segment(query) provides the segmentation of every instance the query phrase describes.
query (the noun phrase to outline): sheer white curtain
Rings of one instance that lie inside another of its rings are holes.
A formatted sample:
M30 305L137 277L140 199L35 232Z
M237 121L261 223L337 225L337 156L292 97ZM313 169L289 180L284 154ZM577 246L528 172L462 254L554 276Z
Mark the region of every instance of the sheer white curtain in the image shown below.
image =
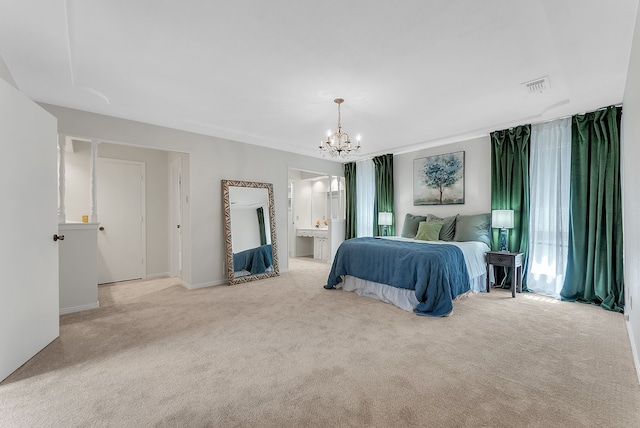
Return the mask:
M357 237L373 236L373 230L375 206L375 169L373 160L365 160L356 162L356 204L357 226Z
M567 118L545 123L532 125L530 159L530 223L529 262L527 281L527 287L533 291L558 298L563 284L567 260L568 242L569 196L571 148L571 118Z

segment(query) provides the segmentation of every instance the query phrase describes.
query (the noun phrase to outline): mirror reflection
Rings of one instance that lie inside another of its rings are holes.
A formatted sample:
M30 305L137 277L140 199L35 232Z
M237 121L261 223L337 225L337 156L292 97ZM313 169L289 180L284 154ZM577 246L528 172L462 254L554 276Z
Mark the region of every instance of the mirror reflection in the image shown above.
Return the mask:
M223 200L225 215L226 247L227 253L227 274L229 285L278 275L278 268L275 244L275 228L272 187L271 183L248 182L223 180Z

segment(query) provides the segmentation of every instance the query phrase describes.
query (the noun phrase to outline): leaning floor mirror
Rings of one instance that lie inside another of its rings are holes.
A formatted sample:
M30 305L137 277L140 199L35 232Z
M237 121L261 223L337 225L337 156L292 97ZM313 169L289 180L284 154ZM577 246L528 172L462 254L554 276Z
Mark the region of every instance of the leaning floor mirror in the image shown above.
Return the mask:
M274 208L273 185L268 183L226 180L222 180L223 208L224 209L226 262L228 285L238 284L279 275Z

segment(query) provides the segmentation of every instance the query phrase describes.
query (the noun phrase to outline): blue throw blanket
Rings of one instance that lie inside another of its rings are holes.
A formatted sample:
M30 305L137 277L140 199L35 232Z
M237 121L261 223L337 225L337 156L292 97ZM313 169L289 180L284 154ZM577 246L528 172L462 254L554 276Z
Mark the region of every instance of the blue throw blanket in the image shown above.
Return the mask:
M233 261L234 271L239 271L244 270L248 271L252 274L263 273L272 265L272 248L270 244L265 245L233 254Z
M342 281L341 276L348 275L401 288L413 290L419 303L415 310L418 315L443 316L449 314L453 309L452 299L470 290L469 276L462 251L454 245L417 243L371 238L355 238L343 242L338 249L325 288L330 289Z

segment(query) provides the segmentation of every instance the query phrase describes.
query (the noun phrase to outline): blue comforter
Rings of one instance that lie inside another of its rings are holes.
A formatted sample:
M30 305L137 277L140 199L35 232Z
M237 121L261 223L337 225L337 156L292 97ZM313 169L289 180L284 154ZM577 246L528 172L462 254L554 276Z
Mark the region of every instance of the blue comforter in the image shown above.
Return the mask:
M453 309L452 299L470 290L469 276L462 251L454 245L404 242L373 238L355 238L343 242L338 249L325 288L330 289L342 281L341 276L348 275L401 288L413 290L419 303L415 310L418 315L443 316L449 314Z
M233 261L234 271L240 271L244 270L248 271L252 274L263 273L272 265L272 248L270 244L267 244L233 254Z

